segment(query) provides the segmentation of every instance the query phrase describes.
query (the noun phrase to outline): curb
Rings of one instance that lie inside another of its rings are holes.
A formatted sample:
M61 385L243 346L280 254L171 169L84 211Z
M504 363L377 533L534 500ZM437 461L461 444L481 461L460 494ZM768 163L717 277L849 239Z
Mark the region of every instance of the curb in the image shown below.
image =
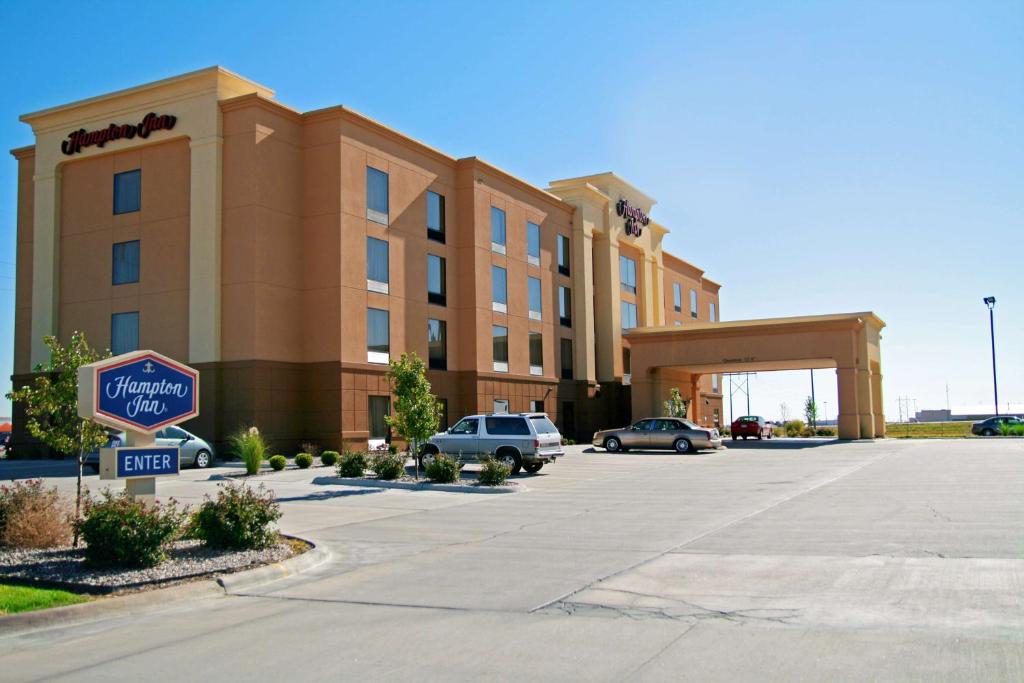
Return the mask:
M514 481L515 486L495 486L436 484L425 482L406 482L359 478L325 477L317 477L313 480L313 484L326 485L339 485L372 488L410 490L417 491L435 491L461 493L494 494L508 494L525 492L530 490L524 485Z
M330 557L330 552L321 546L316 545L305 539L301 539L314 547L301 554L282 561L253 569L220 576L216 577L216 582L225 593L232 594L248 590L257 586L301 573L326 562Z

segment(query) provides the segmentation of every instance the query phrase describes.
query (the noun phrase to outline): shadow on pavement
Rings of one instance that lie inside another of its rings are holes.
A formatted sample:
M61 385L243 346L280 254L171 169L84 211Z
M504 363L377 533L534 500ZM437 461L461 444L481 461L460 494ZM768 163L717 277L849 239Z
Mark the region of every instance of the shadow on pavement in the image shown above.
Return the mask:
M835 438L775 438L768 440L738 440L734 441L730 439L723 440L723 445L730 450L782 450L803 449L834 445L841 442Z
M77 476L77 463L73 460L11 460L5 459L0 461L0 480L40 478L60 478L65 477L72 478ZM93 471L87 467L84 471L85 476L94 475Z
M384 491L383 489L371 488L339 491L329 491L317 492L299 496L278 497L276 501L281 502L318 501L380 493ZM315 478L313 483L327 484L325 482L318 482Z

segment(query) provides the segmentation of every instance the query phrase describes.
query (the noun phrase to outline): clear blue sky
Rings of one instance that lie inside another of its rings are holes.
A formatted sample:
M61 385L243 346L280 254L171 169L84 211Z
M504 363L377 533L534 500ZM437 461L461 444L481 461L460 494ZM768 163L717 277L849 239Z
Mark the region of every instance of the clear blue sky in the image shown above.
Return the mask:
M985 294L997 295L997 336L1002 401L1024 402L1024 2L881 2L465 3L177 3L96 4L7 2L0 7L5 75L0 102L0 148L31 144L30 129L16 119L24 113L218 63L277 90L278 100L302 110L342 103L456 156L478 155L540 186L553 179L612 169L659 200L652 216L672 229L666 245L721 283L724 320L873 309L889 324L882 341L887 414L896 416L895 397L913 396L920 407L944 407L947 381L953 405L989 402L992 394ZM6 388L12 355L16 164L7 156L0 167L0 370ZM753 410L773 417L784 400L794 413L808 392L807 373L764 373L753 380ZM835 414L835 372L817 372L819 395Z

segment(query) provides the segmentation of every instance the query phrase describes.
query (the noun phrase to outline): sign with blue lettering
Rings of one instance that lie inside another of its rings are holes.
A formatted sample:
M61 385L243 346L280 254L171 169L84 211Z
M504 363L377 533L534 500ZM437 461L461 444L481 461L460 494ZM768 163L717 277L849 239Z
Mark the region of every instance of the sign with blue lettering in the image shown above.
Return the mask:
M166 426L182 422L198 415L199 396L198 371L152 351L137 351L83 366L79 370L79 415L110 426L141 433L153 433Z
M180 468L180 453L177 447L123 447L101 449L100 458L100 471L101 479L127 479L178 475Z

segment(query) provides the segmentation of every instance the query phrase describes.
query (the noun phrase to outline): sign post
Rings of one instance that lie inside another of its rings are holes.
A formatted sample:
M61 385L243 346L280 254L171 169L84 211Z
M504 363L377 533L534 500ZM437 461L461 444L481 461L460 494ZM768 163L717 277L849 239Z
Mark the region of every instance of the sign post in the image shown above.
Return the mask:
M157 477L177 476L180 468L180 453L177 447L156 446L154 434L165 427L183 422L198 415L199 387L198 371L153 351L136 351L81 366L78 371L78 413L82 417L113 428L125 430L126 447L100 449L100 478L108 480L125 479L127 493L135 499L154 503Z

